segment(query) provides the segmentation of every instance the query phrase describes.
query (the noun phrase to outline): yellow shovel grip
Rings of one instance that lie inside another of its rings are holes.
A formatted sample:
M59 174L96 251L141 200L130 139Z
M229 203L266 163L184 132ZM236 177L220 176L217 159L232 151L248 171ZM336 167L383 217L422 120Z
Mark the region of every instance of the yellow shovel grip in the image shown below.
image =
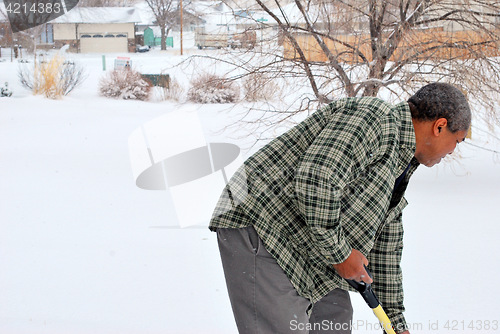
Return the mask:
M383 328L387 334L396 334L392 327L391 323L388 317L380 304L376 308L372 309L374 313L381 323L383 327Z

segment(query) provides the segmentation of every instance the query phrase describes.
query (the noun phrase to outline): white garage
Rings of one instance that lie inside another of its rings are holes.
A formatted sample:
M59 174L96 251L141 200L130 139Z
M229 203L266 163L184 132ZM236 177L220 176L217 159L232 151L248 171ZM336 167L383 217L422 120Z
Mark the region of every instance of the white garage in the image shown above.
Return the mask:
M53 27L54 41L56 45L62 45L66 44L70 45L70 51L85 53L126 53L135 51L135 23L140 21L140 17L137 11L132 7L82 7L72 9L66 14L59 17L53 21Z
M80 35L80 53L110 53L115 52L128 53L128 38L126 34L96 33L91 34L84 34Z

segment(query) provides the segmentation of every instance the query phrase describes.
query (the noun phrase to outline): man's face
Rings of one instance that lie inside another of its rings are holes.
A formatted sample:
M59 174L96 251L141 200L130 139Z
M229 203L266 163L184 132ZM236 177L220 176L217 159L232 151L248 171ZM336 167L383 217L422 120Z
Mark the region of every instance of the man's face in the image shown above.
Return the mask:
M447 155L452 153L460 142L464 141L468 131L458 131L454 133L451 132L446 125L443 126L436 126L435 135L428 137L419 153L415 155L416 159L422 164L428 167L431 167L437 164Z

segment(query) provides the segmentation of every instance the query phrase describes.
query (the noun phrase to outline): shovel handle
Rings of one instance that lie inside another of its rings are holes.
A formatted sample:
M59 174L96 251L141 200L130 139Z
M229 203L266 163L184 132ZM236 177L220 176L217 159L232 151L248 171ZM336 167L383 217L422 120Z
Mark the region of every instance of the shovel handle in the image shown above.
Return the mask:
M388 334L396 334L392 327L391 323L388 317L382 307L370 284L363 282L358 282L354 280L346 280L351 286L359 292L365 301L372 310L382 325L384 330ZM373 276L366 266L364 266L367 273L373 280Z
M363 282L359 282L354 280L350 280L346 279L346 280L352 287L358 291L369 306L369 307L373 309L380 305L380 303L378 299L372 289L370 284ZM373 279L373 277L371 273L365 265L364 267L369 276Z
M380 304L379 306L373 309L373 311L376 316L382 325L382 326L384 330L387 334L396 334L388 317L383 309L382 308Z

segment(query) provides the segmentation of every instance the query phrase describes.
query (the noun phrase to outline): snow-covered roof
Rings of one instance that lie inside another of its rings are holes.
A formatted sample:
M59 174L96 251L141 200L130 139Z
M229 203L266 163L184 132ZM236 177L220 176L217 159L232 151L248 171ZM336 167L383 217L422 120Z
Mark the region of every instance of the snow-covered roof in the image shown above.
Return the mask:
M134 7L138 13L140 19L137 23L140 25L152 25L156 22L156 18L153 13L148 4L144 1L137 3Z
M247 10L234 10L223 2L219 1L199 1L191 4L194 10L203 20L206 26L224 26L240 24L250 24L255 23L255 18L252 16L258 12ZM258 15L259 19L262 15L260 12Z
M141 19L137 24L143 26L153 26L157 25L157 20L153 12L149 6L145 1L135 3L134 7L137 11ZM189 6L185 6L182 11L186 14L184 19L186 20L186 16L188 17L187 20L189 20L189 16L196 17L195 13L193 13L194 4L189 4ZM172 12L177 12L178 8L175 0L173 0L174 4L172 6Z
M132 23L141 22L141 18L135 8L131 7L79 7L71 10L67 13L59 17L52 21L54 23L92 23L96 24L109 23Z

